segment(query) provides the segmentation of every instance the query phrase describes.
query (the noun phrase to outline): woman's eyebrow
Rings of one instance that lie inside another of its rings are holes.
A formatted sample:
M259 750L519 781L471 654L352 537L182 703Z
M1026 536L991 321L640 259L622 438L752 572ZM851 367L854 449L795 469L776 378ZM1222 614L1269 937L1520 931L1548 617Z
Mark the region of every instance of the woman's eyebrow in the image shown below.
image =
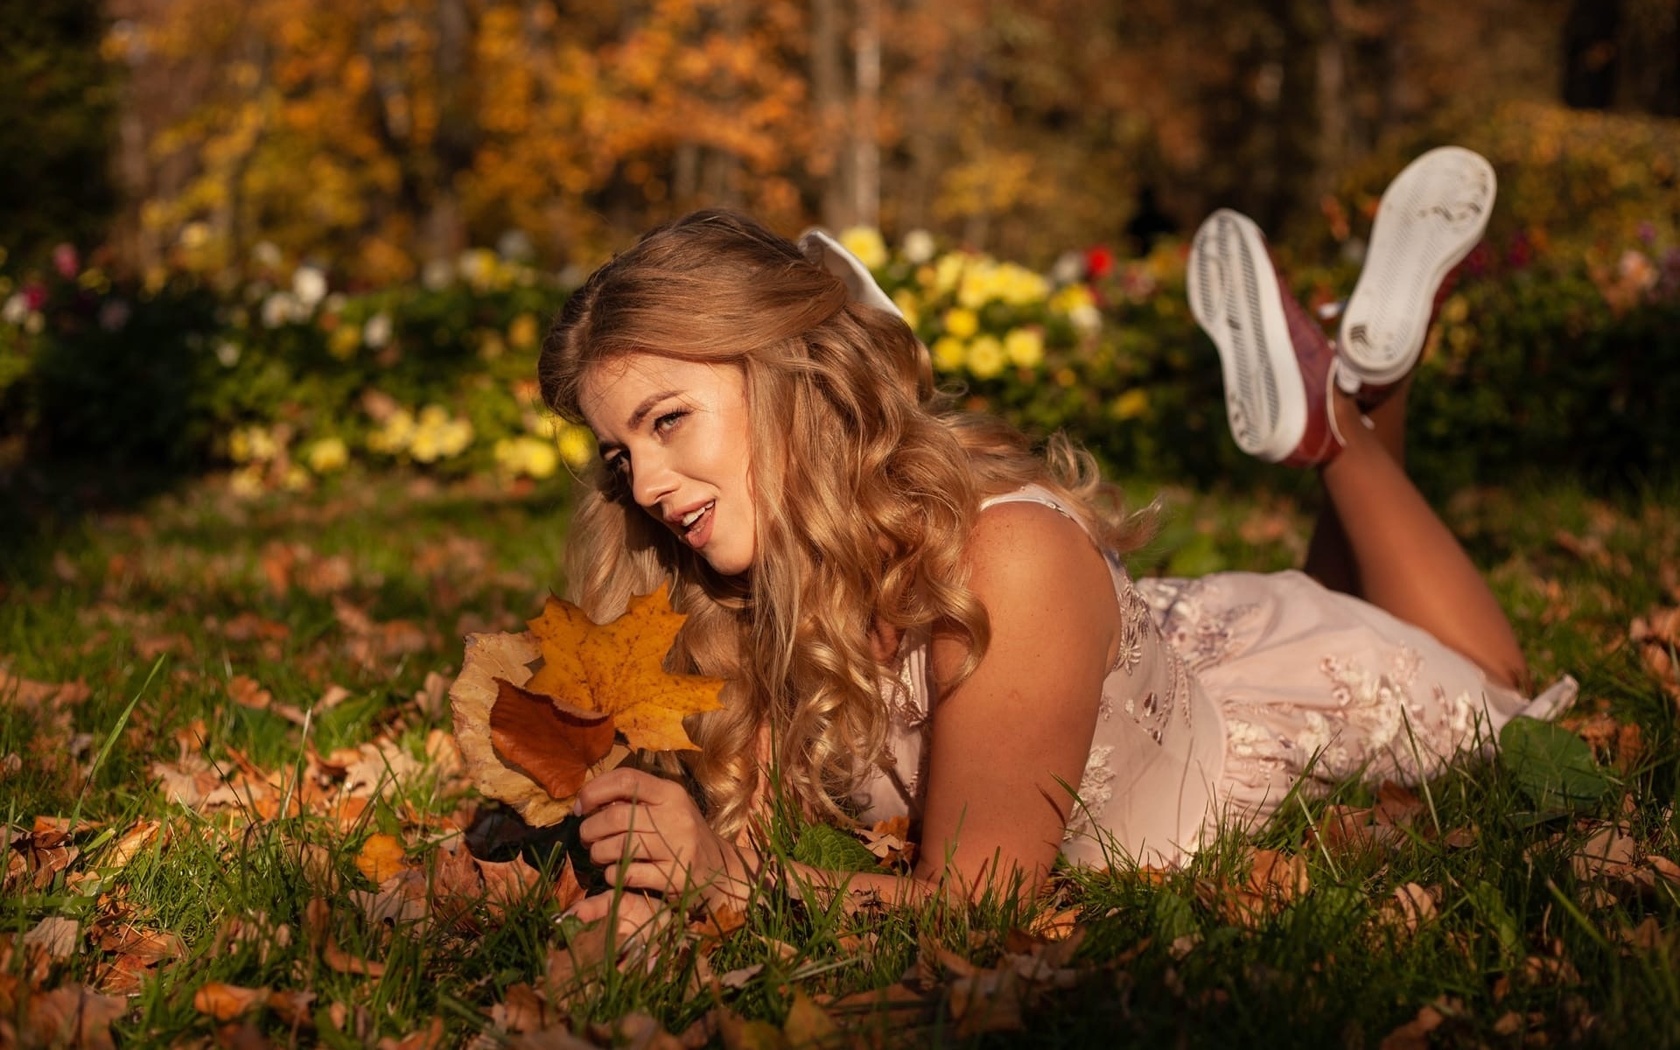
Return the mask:
M639 403L628 418L626 425L627 429L633 431L637 429L656 405L666 399L677 395L680 391L672 390L652 394Z

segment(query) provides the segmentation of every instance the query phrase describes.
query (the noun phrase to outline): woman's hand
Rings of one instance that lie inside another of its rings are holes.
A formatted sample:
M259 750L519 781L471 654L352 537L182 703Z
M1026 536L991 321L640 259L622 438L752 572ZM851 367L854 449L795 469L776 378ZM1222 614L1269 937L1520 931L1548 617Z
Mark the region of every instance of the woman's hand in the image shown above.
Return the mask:
M616 931L613 941L619 954L645 952L652 953L657 936L677 916L663 899L642 894L611 890L588 897L573 905L565 914L588 924L609 918L615 923Z
M605 868L618 888L650 890L673 897L695 888L711 903L741 903L750 897L752 870L739 848L718 836L707 824L693 800L679 784L636 770L616 769L594 779L580 789L575 810L585 818L580 827L580 837L594 862Z

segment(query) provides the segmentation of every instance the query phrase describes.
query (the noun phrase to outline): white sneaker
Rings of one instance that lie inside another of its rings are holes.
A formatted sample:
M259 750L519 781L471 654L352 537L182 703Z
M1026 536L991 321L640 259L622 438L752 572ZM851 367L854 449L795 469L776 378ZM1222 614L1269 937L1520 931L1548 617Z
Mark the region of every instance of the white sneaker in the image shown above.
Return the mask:
M1187 293L1193 316L1214 342L1220 355L1229 422L1235 442L1244 452L1266 461L1295 466L1319 466L1333 459L1343 445L1327 407L1335 353L1321 329L1283 284L1272 263L1263 235L1250 218L1223 208L1204 221L1193 239L1187 270Z
M1480 155L1463 147L1447 146L1429 151L1411 162L1388 186L1380 200L1363 269L1341 319L1338 349L1344 367L1339 368L1337 382L1348 393L1358 393L1363 404L1376 400L1413 370L1422 349L1442 281L1482 237L1497 193L1494 168Z

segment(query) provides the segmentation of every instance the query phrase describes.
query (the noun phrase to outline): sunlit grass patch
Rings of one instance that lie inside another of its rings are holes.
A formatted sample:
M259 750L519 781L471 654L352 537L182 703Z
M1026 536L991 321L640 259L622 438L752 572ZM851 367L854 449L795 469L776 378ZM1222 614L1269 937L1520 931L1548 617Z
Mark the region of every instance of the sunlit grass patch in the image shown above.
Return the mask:
M657 1028L735 1046L838 1028L871 1043L1380 1045L1391 1034L1452 1044L1673 1044L1680 1003L1674 683L1654 661L1665 642L1631 637L1634 621L1680 603L1680 499L1662 491L1611 501L1560 482L1460 494L1445 511L1508 604L1541 684L1566 671L1581 680L1581 701L1562 723L1598 793L1547 794L1546 766L1470 758L1416 790L1345 783L1290 800L1264 830L1225 836L1184 870L1065 871L1045 898L883 908L767 889L736 917L693 913L649 938L652 953L614 967L596 935L564 921L563 833L519 833L473 795L449 747L447 687L468 631L516 630L556 588L566 509L563 483L516 497L489 488L342 475L313 494L239 501L207 482L126 512L64 518L44 539L7 550L0 619L0 818L7 827L0 912L0 1024L39 1039L48 996L81 986L117 996L114 1029L130 1046L227 1039L247 1030L277 1042L362 1045L441 1031L445 1045L561 1026L600 1046ZM1212 495L1168 491L1158 540L1132 560L1135 572L1282 568L1298 562L1313 503L1299 492ZM779 848L795 850L799 829L781 828Z

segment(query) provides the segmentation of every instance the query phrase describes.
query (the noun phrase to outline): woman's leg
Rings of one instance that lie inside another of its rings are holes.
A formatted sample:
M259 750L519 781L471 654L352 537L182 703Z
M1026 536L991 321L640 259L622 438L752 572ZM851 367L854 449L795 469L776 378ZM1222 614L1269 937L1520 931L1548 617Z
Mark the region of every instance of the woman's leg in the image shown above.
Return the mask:
M1311 534L1303 571L1328 588L1358 597L1365 597L1357 563L1333 501L1326 499L1320 509ZM1363 424L1374 433L1397 465L1404 469L1406 401L1411 383L1411 375L1399 382L1388 399L1365 413Z
M1405 391L1401 389L1372 413L1372 427L1366 427L1352 398L1338 392L1334 400L1337 419L1346 444L1341 453L1320 472L1329 500L1321 520L1337 530L1316 541L1331 557L1342 555L1357 581L1359 597L1427 631L1480 666L1494 682L1521 689L1528 685L1527 665L1511 625L1477 567L1404 472L1402 446ZM1338 552L1333 545L1338 539L1344 547Z

